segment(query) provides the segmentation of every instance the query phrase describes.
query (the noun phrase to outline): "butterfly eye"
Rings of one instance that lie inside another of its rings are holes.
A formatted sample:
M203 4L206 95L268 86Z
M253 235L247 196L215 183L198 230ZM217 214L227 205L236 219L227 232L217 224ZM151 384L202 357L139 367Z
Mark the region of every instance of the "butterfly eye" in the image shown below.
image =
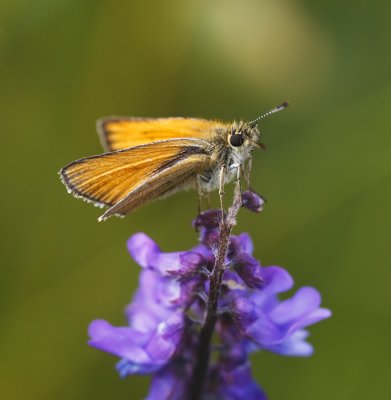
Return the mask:
M230 136L229 141L232 146L237 147L241 146L244 143L244 139L242 134L237 134L235 133Z

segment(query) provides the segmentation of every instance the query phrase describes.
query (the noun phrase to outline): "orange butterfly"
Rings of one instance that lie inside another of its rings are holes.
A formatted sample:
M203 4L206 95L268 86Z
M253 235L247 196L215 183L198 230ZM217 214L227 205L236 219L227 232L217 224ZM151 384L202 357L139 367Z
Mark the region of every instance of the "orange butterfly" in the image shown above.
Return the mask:
M116 117L106 118L98 121L98 131L106 153L81 159L73 162L61 169L60 176L68 191L74 195L101 207L105 206L109 207L105 213L99 217L99 222L113 215L124 215L149 201L169 195L180 190L196 187L201 194L218 188L222 197L224 184L240 177L240 172L245 162L251 158L251 153L254 147L259 147L260 133L257 124L261 118L286 108L289 103L283 103L255 120L247 123L243 122L226 123L192 118L161 118L157 119Z

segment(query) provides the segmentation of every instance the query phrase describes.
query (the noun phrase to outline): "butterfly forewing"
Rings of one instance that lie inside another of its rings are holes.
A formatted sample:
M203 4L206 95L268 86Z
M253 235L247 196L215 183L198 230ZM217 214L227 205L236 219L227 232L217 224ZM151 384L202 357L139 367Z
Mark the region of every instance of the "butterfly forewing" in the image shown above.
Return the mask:
M176 187L171 182L177 182L179 176L183 182L207 167L210 160L208 156L208 143L199 139L172 139L134 147L128 149L85 158L74 162L63 168L60 173L63 181L69 190L77 197L81 197L98 205L115 206L127 197L127 202L116 208L110 215L115 213L123 214L135 208L144 200L151 200L171 191Z
M223 125L214 121L192 118L159 118L155 119L149 118L115 117L104 118L98 121L97 127L101 140L103 146L106 151L111 151L123 149L157 141L175 138L198 138L208 140L214 135L216 128Z

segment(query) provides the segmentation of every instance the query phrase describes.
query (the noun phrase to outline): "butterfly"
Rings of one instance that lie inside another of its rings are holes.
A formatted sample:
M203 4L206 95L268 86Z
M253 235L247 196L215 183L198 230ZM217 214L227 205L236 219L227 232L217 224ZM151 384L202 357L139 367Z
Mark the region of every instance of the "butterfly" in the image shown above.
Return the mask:
M221 202L225 184L235 179L239 180L241 173L249 175L249 167L246 173L244 167L246 161L251 162L251 153L254 148L261 147L258 123L262 118L284 109L289 105L285 102L252 121L227 123L211 120L192 118L158 118L112 117L104 118L98 121L97 128L105 153L80 159L72 162L60 170L59 174L68 191L77 197L101 207L109 207L97 220L102 221L114 215L123 216L150 201L162 198L181 190L196 188L201 195L219 188Z

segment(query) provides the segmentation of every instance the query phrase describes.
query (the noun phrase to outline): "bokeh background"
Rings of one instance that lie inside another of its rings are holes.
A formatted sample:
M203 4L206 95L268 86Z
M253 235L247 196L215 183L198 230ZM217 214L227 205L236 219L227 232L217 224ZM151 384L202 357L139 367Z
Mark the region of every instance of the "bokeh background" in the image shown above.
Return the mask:
M391 147L391 3L384 1L226 0L206 1L2 0L0 7L1 223L1 269L0 390L2 399L141 399L147 393L148 377L136 377L120 380L114 368L116 358L86 346L88 323L99 316L119 325L124 323L123 309L136 287L139 269L127 254L125 244L129 235L142 230L157 240L164 250L187 249L198 240L191 226L197 203L195 193L186 193L146 206L124 219L96 223L100 210L68 196L56 173L60 167L77 158L102 152L95 131L95 119L106 115L159 116L190 116L231 120L235 118L252 119L282 101L291 100L291 108L262 122L262 129L267 150L254 155L253 186L269 200L264 212L255 216L243 209L237 231L249 231L255 241L256 255L264 265L283 265L294 277L297 285L313 285L323 293L323 306L333 309L334 317L311 328L311 341L317 350L310 359L285 358L265 353L254 355L254 374L272 399L391 399L390 203Z

